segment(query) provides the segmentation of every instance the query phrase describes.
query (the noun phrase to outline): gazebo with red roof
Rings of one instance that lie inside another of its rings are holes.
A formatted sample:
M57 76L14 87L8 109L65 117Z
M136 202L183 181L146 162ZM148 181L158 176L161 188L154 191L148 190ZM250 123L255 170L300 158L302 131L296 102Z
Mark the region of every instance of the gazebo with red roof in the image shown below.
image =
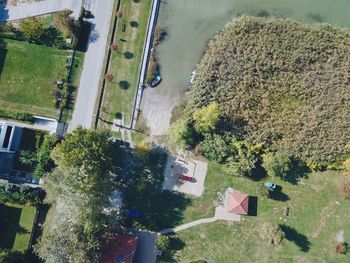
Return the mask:
M132 263L134 255L136 250L138 239L138 237L130 235L112 235L109 239L107 245L107 246L103 254L100 262L103 263Z
M228 206L227 208L228 212L244 215L248 215L249 197L247 194L244 194L236 192L230 192L228 195Z

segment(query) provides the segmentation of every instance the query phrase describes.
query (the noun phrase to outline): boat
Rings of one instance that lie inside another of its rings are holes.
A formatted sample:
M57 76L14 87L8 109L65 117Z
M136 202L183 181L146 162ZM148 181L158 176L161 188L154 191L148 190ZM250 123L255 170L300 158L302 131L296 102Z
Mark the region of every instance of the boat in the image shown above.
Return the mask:
M189 79L188 79L191 84L192 84L194 80L196 75L196 71L192 71L189 77Z
M157 75L157 77L156 75L152 81L151 80L150 87L153 87L151 88L158 86L162 79L161 79L160 75Z

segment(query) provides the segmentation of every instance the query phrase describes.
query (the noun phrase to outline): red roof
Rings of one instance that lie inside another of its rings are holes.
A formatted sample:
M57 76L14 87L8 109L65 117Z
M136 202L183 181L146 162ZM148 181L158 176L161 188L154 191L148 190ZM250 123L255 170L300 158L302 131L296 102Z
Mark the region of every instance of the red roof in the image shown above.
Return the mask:
M114 235L110 237L108 241L107 246L103 254L100 262L103 263L132 263L133 258L136 250L138 239L138 237L129 235Z
M228 198L228 212L229 212L246 215L248 214L248 212L249 197L247 194L243 194L236 192L230 192Z

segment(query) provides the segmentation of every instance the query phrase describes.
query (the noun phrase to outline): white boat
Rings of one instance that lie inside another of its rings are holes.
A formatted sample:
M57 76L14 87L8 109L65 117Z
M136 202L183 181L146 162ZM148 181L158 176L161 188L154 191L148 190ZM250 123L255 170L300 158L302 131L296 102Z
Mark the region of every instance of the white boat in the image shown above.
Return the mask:
M196 71L192 71L189 77L189 79L188 79L191 84L192 84L194 80L196 75Z

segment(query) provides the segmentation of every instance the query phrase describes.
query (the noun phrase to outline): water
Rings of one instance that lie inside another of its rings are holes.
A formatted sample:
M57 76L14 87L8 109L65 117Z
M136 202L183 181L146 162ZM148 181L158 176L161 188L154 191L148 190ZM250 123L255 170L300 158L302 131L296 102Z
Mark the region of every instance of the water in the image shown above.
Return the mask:
M155 89L146 91L143 104L143 112L153 135L165 134L168 127L172 109L181 99L188 86L188 77L199 61L208 40L212 38L214 34L235 17L245 14L255 16L290 18L308 23L329 23L350 28L350 0L162 0L161 5L158 26L165 29L168 35L158 48L159 58L163 80L160 86Z

